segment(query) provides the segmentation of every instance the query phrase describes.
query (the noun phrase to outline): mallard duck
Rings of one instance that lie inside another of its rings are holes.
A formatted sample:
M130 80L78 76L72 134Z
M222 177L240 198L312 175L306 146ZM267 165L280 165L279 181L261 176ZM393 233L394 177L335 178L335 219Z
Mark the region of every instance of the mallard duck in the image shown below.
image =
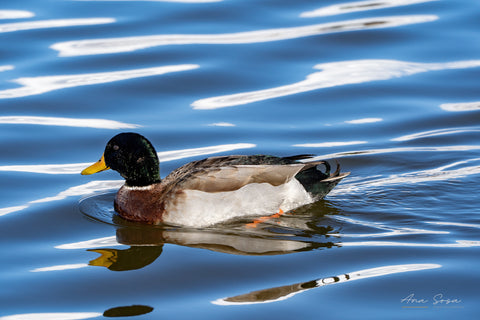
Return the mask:
M158 156L152 144L142 135L135 133L120 133L112 138L107 144L100 160L83 170L81 175L87 175L110 169L117 171L127 181L119 190L114 201L114 209L124 219L152 224L164 223L192 227L205 227L241 216L255 216L266 215L281 211L286 212L321 199L335 187L348 173L340 173L338 162L336 171L330 175L330 165L325 161L309 161L312 155L300 155L289 157L280 157L264 155L236 155L211 157L186 164L175 170L163 179L160 178ZM323 164L326 169L323 173L316 167Z

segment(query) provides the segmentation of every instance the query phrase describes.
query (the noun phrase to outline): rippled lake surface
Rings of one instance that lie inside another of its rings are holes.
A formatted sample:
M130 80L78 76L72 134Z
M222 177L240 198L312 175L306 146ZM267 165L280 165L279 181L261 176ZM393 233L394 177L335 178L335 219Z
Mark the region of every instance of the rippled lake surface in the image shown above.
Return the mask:
M0 8L0 227L2 268L0 272L0 319L97 319L128 316L137 319L323 319L472 319L479 316L480 212L478 205L480 162L480 3L475 0L399 0L346 2L336 1L193 0L149 1L17 1L2 1ZM338 159L344 171L352 172L322 201L260 224L255 228L246 228L249 219L204 229L149 227L126 223L112 212L112 198L122 182L117 172L109 171L92 176L80 176L81 169L99 158L107 140L122 131L136 131L148 137L159 151L162 177L183 163L213 155L238 154L270 154L283 156L308 153L323 159Z

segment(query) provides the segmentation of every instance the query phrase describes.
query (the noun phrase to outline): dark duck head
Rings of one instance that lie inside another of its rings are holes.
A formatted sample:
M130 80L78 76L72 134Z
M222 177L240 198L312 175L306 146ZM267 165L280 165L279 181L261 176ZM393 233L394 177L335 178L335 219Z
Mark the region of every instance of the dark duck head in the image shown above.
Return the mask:
M137 187L148 186L160 182L159 163L157 154L153 146L146 138L139 134L135 133L120 133L112 138L107 144L101 159L81 172L82 175L88 175L105 170L110 169L117 171L126 181L126 186Z

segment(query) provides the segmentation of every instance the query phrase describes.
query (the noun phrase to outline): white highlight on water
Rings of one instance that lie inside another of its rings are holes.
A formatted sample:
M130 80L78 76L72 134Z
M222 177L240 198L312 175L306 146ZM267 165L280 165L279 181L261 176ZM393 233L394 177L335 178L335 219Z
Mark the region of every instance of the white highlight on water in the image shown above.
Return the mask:
M84 263L80 263L78 264L71 264L59 265L47 267L43 267L37 268L30 270L30 272L42 272L57 271L70 270L83 268L88 267L88 264Z
M84 119L76 118L54 117L30 116L0 116L0 124L15 124L38 125L55 126L78 127L90 128L109 129L119 129L136 128L141 127L140 125L124 123L117 121L105 119Z
M480 132L480 127L460 127L458 128L449 128L439 129L421 132L407 135L391 139L391 141L409 141L422 138L427 138L444 135L449 135L468 132Z
M404 16L376 17L343 21L297 27L270 29L242 32L219 34L169 34L98 39L77 40L53 44L50 48L58 51L60 56L72 56L106 54L134 51L158 46L173 45L206 44L243 44L260 43L293 39L310 36L359 30L364 30L385 28L411 24L429 22L439 18L434 15L407 15Z
M352 124L360 124L371 123L380 122L384 120L381 118L360 118L362 119L357 119L345 121L345 123Z
M475 68L480 66L480 60L459 61L442 63L423 63L409 62L394 60L352 60L347 61L324 63L314 66L314 69L321 70L307 76L305 80L291 84L267 89L214 97L198 100L191 104L194 109L208 110L247 104L320 89L353 84L357 84L403 77L426 72L453 69Z
M100 317L104 314L93 312L70 312L68 313L32 313L18 314L6 316L0 316L0 320L77 320L95 318Z
M452 103L449 103L441 104L440 107L443 110L451 112L456 112L473 111L480 110L480 101L476 101L477 102Z
M338 141L340 142L331 142L313 143L295 144L292 146L299 147L317 148L326 147L334 147L343 146L356 145L369 143L366 141L346 141L342 142Z
M45 76L19 78L12 81L23 86L19 88L0 90L0 99L5 99L22 97L36 95L61 89L89 85L108 83L118 81L137 78L153 76L195 69L200 65L192 64L185 64L181 65L173 65L149 68L97 73L69 75Z
M44 29L50 28L67 27L76 26L95 25L113 23L117 20L110 18L87 18L85 19L67 19L49 20L33 21L12 23L4 24L0 24L0 33L29 30Z
M381 9L402 6L421 3L433 1L436 0L366 0L368 1L363 1L347 2L324 7L314 10L301 13L299 17L305 18L309 18L316 17L337 15L342 14L363 11L370 11L376 9Z
M0 19L11 19L30 18L36 15L32 12L23 10L0 10Z
M216 122L218 123L214 123L208 124L208 126L221 127L235 127L236 125L231 123L225 122Z

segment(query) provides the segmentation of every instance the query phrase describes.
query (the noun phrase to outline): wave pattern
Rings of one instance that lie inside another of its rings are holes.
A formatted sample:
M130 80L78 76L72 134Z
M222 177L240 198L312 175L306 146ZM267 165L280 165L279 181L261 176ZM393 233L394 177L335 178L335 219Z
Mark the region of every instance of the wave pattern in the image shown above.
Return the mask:
M240 32L228 34L184 35L166 35L142 36L108 39L84 40L57 43L51 46L51 48L58 51L60 57L70 56L91 55L126 52L130 52L153 47L170 45L215 44L248 44L295 39L303 37L342 32L394 27L404 25L434 21L438 18L433 15L428 15L424 16L399 16L361 19L291 28L272 29L247 32Z

